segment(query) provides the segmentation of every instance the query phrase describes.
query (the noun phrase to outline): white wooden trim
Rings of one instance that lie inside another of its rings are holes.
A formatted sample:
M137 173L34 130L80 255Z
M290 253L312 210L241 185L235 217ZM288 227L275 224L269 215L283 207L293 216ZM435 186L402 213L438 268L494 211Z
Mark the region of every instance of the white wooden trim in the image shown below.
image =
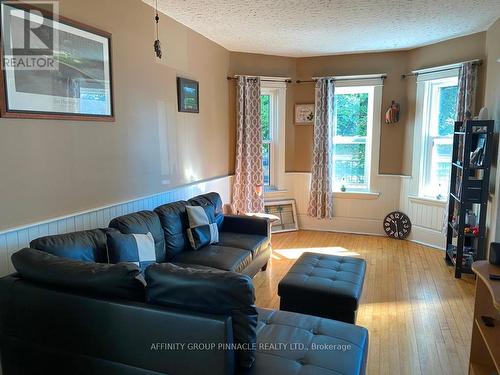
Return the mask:
M423 82L431 80L441 79L445 78L454 77L459 75L459 69L458 66L455 70L455 68L446 68L446 70L427 73L425 74L420 73L417 77L417 83Z
M437 199L427 198L416 196L408 196L408 199L412 202L418 203L420 204L436 206L445 208L447 201L439 200Z
M273 98L271 101L271 114L274 118L272 122L274 126L271 130L273 146L270 157L271 164L270 177L272 186L278 190L283 190L285 182L285 139L286 117L286 91L287 87L286 83L278 82L261 82L261 92L270 94Z
M334 198L339 199L362 199L371 200L378 199L380 195L380 193L374 192L357 192L351 191L349 192L334 192Z
M438 73L442 71L454 69L458 69L465 63L471 62L474 63L481 63L482 59L473 59L475 60L470 60L456 63L439 66L434 67L424 68L412 71L412 74L427 74L434 73L434 72Z

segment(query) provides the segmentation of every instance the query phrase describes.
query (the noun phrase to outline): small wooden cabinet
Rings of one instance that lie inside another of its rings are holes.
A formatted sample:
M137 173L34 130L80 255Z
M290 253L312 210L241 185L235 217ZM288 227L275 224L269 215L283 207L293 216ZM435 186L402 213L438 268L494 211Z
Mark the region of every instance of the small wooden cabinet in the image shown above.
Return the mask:
M485 375L500 374L500 281L494 281L489 278L490 273L500 275L500 267L491 265L488 261L478 261L473 263L472 269L476 275L476 285L473 327L469 367L469 375ZM481 317L488 316L494 318L495 327L487 327Z

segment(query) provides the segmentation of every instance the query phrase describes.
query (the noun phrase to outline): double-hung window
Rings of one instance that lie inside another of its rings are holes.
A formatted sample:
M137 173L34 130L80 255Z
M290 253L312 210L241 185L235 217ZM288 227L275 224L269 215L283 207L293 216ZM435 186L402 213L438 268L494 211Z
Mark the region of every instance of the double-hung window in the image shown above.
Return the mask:
M264 183L265 186L270 186L272 178L271 174L272 168L271 164L273 163L272 156L274 152L273 141L273 109L274 95L266 90L262 90L261 95L261 121L262 149L263 161Z
M285 157L284 150L284 144L285 138L284 134L286 95L286 83L276 82L262 82L261 93L261 125L263 166L264 178L264 186L265 190L272 190L281 189L284 182Z
M422 135L420 166L420 174L419 195L423 197L445 199L448 190L450 173L453 142L454 123L456 116L456 107L458 87L458 70L452 70L441 74L422 78L419 82L418 93L418 102L420 106Z
M333 139L333 182L335 191L343 190L352 191L370 191L370 177L372 157L372 140L374 117L374 104L375 86L343 86L335 88L334 104Z

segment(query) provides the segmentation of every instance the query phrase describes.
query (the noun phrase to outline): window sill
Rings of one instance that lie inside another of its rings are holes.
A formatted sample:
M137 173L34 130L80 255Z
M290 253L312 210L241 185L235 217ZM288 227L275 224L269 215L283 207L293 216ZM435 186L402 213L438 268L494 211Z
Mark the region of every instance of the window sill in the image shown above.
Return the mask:
M265 188L264 193L264 198L268 198L279 197L288 192L288 190L284 189L279 189L271 187L267 187L269 188Z
M445 207L447 203L447 201L424 197L416 196L409 196L409 200L412 202L421 204L434 206L441 207Z
M380 194L381 193L373 192L361 192L348 191L344 192L334 192L334 198L341 199L351 199L370 200L374 200L379 198Z

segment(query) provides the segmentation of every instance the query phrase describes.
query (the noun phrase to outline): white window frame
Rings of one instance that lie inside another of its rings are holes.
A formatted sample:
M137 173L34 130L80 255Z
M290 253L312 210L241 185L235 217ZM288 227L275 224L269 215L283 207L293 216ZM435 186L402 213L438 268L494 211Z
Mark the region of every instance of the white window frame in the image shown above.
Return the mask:
M343 94L365 92L369 92L367 134L366 138L365 159L365 177L367 181L366 186L358 189L348 189L347 193L352 192L374 192L374 182L377 178L379 162L380 140L381 114L382 102L383 78L366 79L350 79L340 80L335 82L335 94ZM334 184L333 188L336 193L340 192L340 186ZM335 116L334 121L337 121Z
M284 190L285 180L285 125L286 103L286 90L287 86L286 82L277 82L261 81L261 95L270 95L270 135L271 139L270 146L270 184L265 186L266 191Z
M458 80L459 69L450 69L450 70L432 73L422 74L417 77L417 89L415 135L415 149L413 168L413 174L418 180L417 191L412 193L419 197L427 199L436 199L439 194L445 199L447 195L446 186L442 187L440 192L439 187L431 187L431 180L430 171L432 167L432 155L434 142L438 141L444 144L453 144L453 136L441 137L431 133L431 126L437 122L436 116L439 114L431 109L440 104L434 94L441 87L445 87Z

